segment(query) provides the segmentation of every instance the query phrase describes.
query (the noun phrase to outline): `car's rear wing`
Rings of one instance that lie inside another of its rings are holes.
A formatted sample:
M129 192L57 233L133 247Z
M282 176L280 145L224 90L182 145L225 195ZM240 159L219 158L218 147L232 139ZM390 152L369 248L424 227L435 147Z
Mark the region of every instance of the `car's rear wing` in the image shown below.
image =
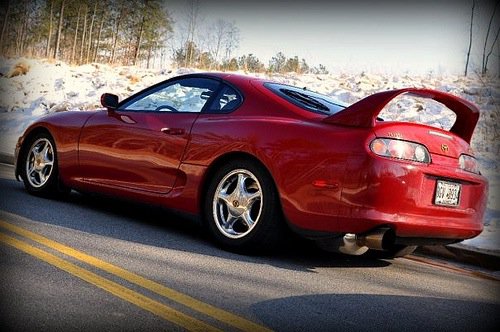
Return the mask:
M375 126L376 122L377 116L386 105L393 99L399 95L406 93L420 97L429 98L441 103L456 114L456 121L449 131L457 135L469 143L479 118L479 109L474 105L468 101L456 96L443 92L429 89L413 88L406 88L404 89L394 90L377 93L367 97L355 103L341 111L322 120L323 122L348 126L364 127L369 128Z

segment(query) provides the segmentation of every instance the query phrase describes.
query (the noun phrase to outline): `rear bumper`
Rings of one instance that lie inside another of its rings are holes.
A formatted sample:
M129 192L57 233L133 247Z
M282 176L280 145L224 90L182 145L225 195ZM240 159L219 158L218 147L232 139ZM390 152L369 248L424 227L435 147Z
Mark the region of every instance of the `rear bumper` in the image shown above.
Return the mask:
M447 165L441 166L402 162L375 157L370 157L363 162L363 168L356 168L356 164L348 167L340 195L332 195L327 189L311 188L307 192L307 198L299 205L294 203L292 217L287 214L290 223L303 234L310 237L314 234L321 235L351 233L364 233L382 226L387 226L394 230L396 236L403 238L426 238L460 240L474 237L480 234L483 228L483 219L486 207L488 183L483 176L466 172ZM460 183L461 189L459 205L454 208L434 205L437 179Z

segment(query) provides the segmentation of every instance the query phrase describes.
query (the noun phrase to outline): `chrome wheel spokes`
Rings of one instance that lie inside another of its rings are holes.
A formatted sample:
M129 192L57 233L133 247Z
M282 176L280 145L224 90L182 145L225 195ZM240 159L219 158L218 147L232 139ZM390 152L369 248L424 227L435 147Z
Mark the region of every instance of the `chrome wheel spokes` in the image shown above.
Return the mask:
M40 138L34 142L29 151L26 160L26 174L28 182L35 188L39 188L46 184L48 180L49 180L53 170L55 157L54 150L51 142L46 138Z
M260 184L255 175L247 170L241 169L237 169L227 174L220 182L215 193L213 204L213 213L214 219L218 228L222 234L230 238L241 238L248 234L255 226L259 220L262 210L262 206L263 196Z

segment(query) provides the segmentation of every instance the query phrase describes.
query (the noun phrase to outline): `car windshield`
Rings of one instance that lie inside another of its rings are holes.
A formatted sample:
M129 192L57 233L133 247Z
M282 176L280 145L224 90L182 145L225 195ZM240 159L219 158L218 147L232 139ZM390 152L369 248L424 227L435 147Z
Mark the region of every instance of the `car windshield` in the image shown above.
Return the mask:
M328 115L332 115L344 109L347 105L329 97L306 89L307 88L300 88L288 85L276 83L266 83L263 85L276 94L294 104L308 111Z

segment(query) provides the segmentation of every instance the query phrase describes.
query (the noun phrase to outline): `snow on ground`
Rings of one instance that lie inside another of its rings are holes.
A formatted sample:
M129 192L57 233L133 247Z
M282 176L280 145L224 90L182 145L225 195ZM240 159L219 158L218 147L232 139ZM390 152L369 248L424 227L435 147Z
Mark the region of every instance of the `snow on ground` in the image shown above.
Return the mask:
M178 75L196 71L192 69L145 69L129 66L111 66L100 64L90 64L79 66L71 66L63 62L29 59L0 59L0 154L13 156L14 147L18 137L28 125L40 117L49 113L70 110L88 110L100 107L100 95L105 92L113 92L122 99L153 84ZM301 87L328 95L346 103L352 103L375 92L406 87L418 87L436 89L460 96L476 104L481 110L481 116L472 141L472 146L481 165L482 172L489 179L490 187L487 214L484 233L474 239L465 241L464 245L488 249L500 252L500 180L498 158L500 151L500 85L499 80L481 78L475 74L469 77L432 75L418 76L344 72L321 75L311 74L299 75L294 73L284 74L251 74L257 77L271 78L276 81ZM453 124L454 114L435 102L407 96L402 96L390 104L380 115L389 120L403 120L416 121L447 129ZM9 78L12 69L20 62L29 67L27 74Z

